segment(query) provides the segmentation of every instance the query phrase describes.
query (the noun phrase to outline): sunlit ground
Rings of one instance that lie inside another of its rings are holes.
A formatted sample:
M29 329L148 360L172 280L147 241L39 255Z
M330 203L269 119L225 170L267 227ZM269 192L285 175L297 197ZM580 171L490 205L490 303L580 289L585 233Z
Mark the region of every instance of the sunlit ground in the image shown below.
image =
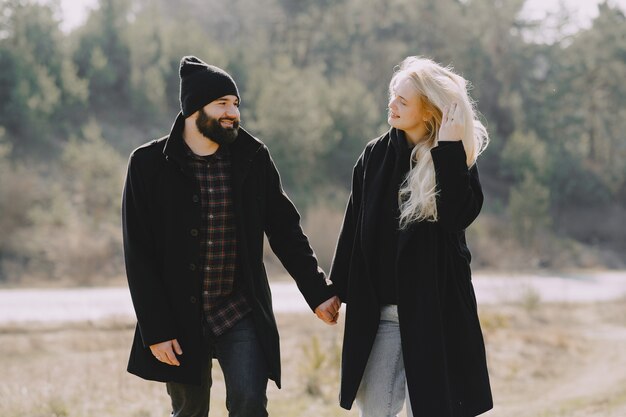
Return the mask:
M626 410L626 300L591 304L547 304L529 294L523 299L510 305L490 305L481 307L481 318L487 346L490 371L496 407L484 416L498 417L624 417ZM3 374L0 389L0 415L4 417L115 417L122 416L139 417L166 416L169 412L167 395L162 384L144 381L124 372L134 324L129 321L113 321L61 325L1 326L0 331L0 368ZM312 314L280 314L277 318L281 334L283 362L283 389L278 391L273 384L268 391L270 415L283 417L356 416L356 411L347 412L337 406L339 354L343 323L331 328L316 320ZM216 363L213 374L214 382L211 416L225 417L223 379Z

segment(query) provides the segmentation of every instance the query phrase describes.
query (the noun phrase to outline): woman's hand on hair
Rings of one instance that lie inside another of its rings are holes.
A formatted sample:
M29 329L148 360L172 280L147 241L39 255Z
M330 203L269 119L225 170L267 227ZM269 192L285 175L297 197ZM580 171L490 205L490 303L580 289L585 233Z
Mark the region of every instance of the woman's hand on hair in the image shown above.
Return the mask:
M443 110L442 123L438 133L438 141L460 141L463 137L465 129L465 124L464 115L461 107L455 102L449 106L445 106Z

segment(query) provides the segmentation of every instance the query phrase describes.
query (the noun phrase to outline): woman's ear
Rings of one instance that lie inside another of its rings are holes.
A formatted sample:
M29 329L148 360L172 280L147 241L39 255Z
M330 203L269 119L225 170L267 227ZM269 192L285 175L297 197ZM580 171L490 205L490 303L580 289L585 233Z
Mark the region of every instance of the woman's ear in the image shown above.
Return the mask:
M425 101L424 101L422 106L423 112L422 117L424 122L427 122L433 118L433 112L430 104Z

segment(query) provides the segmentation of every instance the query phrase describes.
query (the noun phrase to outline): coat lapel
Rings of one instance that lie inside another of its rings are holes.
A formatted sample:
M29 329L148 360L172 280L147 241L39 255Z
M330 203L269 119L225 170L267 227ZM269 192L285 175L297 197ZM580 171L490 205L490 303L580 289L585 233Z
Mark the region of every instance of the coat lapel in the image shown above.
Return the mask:
M393 172L399 150L397 146L405 140L402 132L392 128L381 140L378 145L380 149L374 149L366 165L363 187L364 213L364 220L362 224L362 246L364 250L366 265L375 255L374 243L377 238L373 235L375 230L373 226L380 219L382 197L386 188L390 186L393 179ZM420 223L412 223L406 228L398 231L397 250L398 260L420 227Z
M366 164L363 182L363 218L361 234L362 238L362 245L365 255L365 261L369 269L369 262L375 255L375 225L380 218L382 198L386 189L389 185L392 178L396 155L396 151L390 139L391 131L385 135L377 145L378 149L374 148L370 157Z
M186 150L182 133L184 129L184 116L179 112L169 134L163 150L166 160L175 162L183 174L190 178L195 178L194 174L191 169L188 163L186 163Z
M247 176L251 166L254 157L258 151L262 147L262 143L251 135L244 129L240 127L238 137L233 144L230 145L231 155L231 178L233 190L235 194L235 199L239 198L243 183Z

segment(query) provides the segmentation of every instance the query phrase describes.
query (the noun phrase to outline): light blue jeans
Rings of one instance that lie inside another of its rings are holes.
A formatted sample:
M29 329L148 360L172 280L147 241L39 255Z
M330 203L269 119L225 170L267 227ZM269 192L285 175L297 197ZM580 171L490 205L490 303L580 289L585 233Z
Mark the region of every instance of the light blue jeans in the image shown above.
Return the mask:
M356 403L360 413L360 417L395 417L402 409L406 397L407 416L412 417L412 413L406 385L406 379L402 353L397 306L393 305L382 306L380 321L376 337L356 397Z

